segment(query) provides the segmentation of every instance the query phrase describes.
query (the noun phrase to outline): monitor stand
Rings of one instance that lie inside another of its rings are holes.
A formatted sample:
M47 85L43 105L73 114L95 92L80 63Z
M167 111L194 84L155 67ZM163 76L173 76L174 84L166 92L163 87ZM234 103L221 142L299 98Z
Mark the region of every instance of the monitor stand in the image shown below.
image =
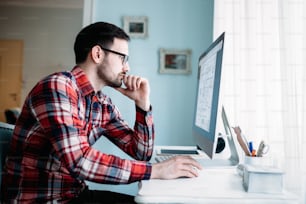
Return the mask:
M203 167L208 168L215 168L222 167L220 168L232 167L236 167L239 163L239 158L238 153L236 147L237 142L234 138L226 115L224 107L222 106L221 116L223 124L225 130L225 134L219 133L216 137L217 141L214 144L214 148L215 150L212 156L212 159L207 156L201 149L195 146L160 146L156 147L155 156L155 161L160 162L170 157L167 156L180 155L189 155L196 159Z
M218 141L216 145L215 150L216 150L213 156L213 159L206 158L200 159L196 159L205 167L234 167L238 165L239 163L239 157L236 146L237 142L234 138L228 120L224 107L222 105L222 111L221 113L223 125L225 130L225 134L223 134L219 133L218 138L217 136Z

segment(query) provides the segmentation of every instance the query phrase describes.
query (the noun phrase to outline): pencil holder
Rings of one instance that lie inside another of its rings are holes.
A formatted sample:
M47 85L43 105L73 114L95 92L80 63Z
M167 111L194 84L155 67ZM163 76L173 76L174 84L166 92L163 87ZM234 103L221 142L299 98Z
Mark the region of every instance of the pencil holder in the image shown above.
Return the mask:
M244 160L244 164L250 165L261 166L270 166L272 165L271 160L269 157L259 157L245 156Z

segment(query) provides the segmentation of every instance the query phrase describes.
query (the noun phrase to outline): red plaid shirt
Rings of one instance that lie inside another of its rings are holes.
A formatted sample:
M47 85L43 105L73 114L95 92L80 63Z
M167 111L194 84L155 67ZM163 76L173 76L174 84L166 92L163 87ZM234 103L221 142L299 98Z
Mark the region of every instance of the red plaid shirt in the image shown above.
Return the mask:
M2 179L2 196L7 200L21 202L65 202L77 196L85 186L85 180L101 183L117 184L122 183L129 183L150 178L152 165L147 162L151 157L153 150L154 129L151 111L145 112L136 106L136 121L133 129L129 128L128 124L122 119L117 107L113 105L110 99L100 92L96 93L91 85L82 69L76 67L70 72L63 72L50 75L36 85L27 98L23 107L21 115L16 124L8 158L6 162L4 175ZM126 160L112 155L104 154L91 146L103 135L124 151L137 160Z

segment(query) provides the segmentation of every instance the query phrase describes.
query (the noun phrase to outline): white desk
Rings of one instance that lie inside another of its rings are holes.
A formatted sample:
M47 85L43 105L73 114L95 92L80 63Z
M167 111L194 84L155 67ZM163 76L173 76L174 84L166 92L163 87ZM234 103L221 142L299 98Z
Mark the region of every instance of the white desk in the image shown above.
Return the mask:
M266 204L270 203L277 204L284 203L289 204L298 203L298 199L292 194L285 192L282 194L258 194L245 192L242 185L242 177L239 176L235 168L228 168L226 169L217 168L213 169L205 169L200 172L200 176L197 178L188 179L184 178L171 180L163 180L153 179L139 182L139 191L134 200L138 203L202 203L218 203L227 204L225 203L236 204L240 203L247 204L255 203L258 204L262 203Z

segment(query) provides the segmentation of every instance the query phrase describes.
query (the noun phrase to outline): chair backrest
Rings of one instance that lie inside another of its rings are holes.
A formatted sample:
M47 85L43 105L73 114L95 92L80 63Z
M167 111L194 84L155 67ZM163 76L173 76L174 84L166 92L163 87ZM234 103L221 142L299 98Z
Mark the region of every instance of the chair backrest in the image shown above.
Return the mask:
M5 161L6 156L9 148L11 139L13 134L14 125L13 125L6 123L0 122L0 160L1 158L0 165L0 189L1 187L1 182L3 169Z
M20 110L16 108L14 109L6 109L4 113L5 113L6 123L13 124L15 124L17 119L18 118L20 114Z

